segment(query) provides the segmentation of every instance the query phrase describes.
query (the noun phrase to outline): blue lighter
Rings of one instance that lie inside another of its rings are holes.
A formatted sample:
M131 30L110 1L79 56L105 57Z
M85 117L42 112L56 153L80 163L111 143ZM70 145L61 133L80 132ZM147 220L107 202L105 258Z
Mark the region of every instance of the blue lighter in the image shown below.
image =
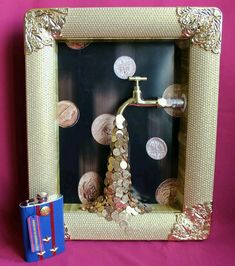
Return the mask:
M54 195L48 196L47 193L42 192L34 198L21 203L20 204L20 210L22 223L25 258L26 261L31 262L45 259L59 254L64 251L64 228L63 205L63 196L59 195Z

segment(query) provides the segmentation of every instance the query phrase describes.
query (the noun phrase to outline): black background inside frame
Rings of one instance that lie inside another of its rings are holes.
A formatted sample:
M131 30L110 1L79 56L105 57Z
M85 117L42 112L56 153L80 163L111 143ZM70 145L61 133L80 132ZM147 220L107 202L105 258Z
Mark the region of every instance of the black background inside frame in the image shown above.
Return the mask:
M174 40L169 41L139 42L96 42L89 44L86 48L78 50L69 48L65 43L58 43L59 100L69 100L75 103L80 111L80 118L76 125L70 128L60 128L59 133L60 167L60 191L64 196L64 203L79 203L78 192L78 186L79 180L83 174L89 171L96 171L103 179L107 170L107 159L110 152L109 146L101 145L94 140L91 133L91 125L95 118L102 114L116 114L118 107L126 100L132 96L133 82L118 78L113 71L113 66L116 59L121 56L129 56L135 60L136 66L136 75L149 77L147 81L140 83L144 99L160 97L169 85L182 82L181 67L182 69L181 50L176 44ZM163 109L135 107L131 106L126 109L124 115L128 123L128 129L130 137L129 150L129 156L131 168L133 190L140 197L143 202L156 203L155 192L160 183L169 178L177 178L178 150L178 135L180 119L168 115ZM167 156L161 160L154 160L146 154L146 142L153 137L160 137L166 142L168 150Z

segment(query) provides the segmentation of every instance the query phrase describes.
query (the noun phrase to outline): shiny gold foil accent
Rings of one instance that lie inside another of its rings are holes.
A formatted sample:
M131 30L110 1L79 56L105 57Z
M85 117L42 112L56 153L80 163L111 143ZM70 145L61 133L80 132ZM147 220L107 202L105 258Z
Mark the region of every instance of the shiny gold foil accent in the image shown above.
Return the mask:
M187 38L191 38L191 42L208 51L212 51L214 53L220 53L221 47L221 39L222 15L221 11L217 8L201 8L185 7L183 8L177 8L178 21L180 24L182 30L182 34Z
M191 207L185 207L183 213L176 215L176 222L171 232L168 237L168 240L202 240L207 239L208 235L209 237L211 223L212 205L212 203L205 203L203 204L198 204Z
M56 8L54 9L33 9L27 12L25 16L25 53L30 54L35 51L37 51L45 46L53 46L53 40L61 36L61 30L65 22L65 18L68 13L68 8Z

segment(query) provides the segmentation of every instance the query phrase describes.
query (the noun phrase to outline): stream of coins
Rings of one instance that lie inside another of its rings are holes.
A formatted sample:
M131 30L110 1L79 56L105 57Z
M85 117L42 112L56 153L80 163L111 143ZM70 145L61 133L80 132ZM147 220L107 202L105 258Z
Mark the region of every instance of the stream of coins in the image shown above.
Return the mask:
M132 216L145 213L151 211L151 206L140 202L131 194L131 179L130 166L128 160L128 149L129 135L127 129L127 123L124 117L120 114L116 116L114 123L114 127L112 131L112 141L110 145L111 151L108 160L106 176L104 182L104 191L103 195L98 197L95 201L82 205L82 209L91 212L96 212L99 216L103 216L108 221L116 221L126 233L130 233L131 229L128 222Z

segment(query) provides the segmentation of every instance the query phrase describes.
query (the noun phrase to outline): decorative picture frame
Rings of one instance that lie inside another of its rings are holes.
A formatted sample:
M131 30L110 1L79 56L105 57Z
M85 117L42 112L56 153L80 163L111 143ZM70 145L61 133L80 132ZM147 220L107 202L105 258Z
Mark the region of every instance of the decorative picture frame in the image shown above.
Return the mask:
M49 193L60 193L59 184L59 160L58 127L56 120L58 96L58 76L57 43L63 41L145 40L176 39L189 39L190 43L189 56L189 79L187 101L187 132L184 136L186 145L183 150L184 170L180 180L184 191L178 193L181 198L182 210L177 210L169 206L156 205L151 213L134 216L130 223L132 230L127 233L114 222L107 222L96 214L78 209L77 205L65 204L64 210L65 228L65 239L138 240L203 240L209 236L211 223L216 138L219 68L221 45L222 14L218 8L206 8L180 7L178 8L71 8L37 9L29 10L25 16L25 46L26 68L27 105L29 191L31 198L40 191L45 191Z

